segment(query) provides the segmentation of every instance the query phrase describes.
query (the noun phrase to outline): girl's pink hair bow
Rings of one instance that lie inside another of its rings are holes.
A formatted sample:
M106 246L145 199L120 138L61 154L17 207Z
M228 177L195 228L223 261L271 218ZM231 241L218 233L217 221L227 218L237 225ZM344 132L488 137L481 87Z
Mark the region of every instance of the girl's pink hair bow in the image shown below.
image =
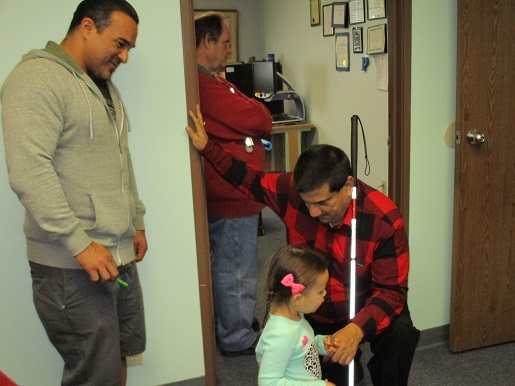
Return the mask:
M305 285L295 283L293 275L290 273L291 274L287 274L281 281L281 284L285 285L283 286L291 287L292 296L300 293L305 289Z

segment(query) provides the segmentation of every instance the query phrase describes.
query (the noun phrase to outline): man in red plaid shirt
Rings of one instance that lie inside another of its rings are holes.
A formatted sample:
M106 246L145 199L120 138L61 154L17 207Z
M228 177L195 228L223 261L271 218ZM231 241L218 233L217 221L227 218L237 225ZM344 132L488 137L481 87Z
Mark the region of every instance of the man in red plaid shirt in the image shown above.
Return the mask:
M288 243L308 247L324 254L328 260L330 276L326 299L316 313L308 316L310 322L316 334L331 334L340 341L340 346L329 364L323 365L323 379L327 379L337 385L347 385L347 365L355 358L355 384L363 378L363 370L359 360L361 354L359 343L369 341L373 356L368 365L374 385L407 385L410 367L420 332L413 326L407 304L409 257L408 241L403 225L403 220L395 204L386 196L358 180L356 209L357 227L356 316L349 321L351 219L352 215L350 207L353 180L349 159L342 150L330 145L319 145L310 147L303 151L298 160L293 173L269 173L253 169L242 161L234 158L208 138L203 127L202 115L197 108L197 115L190 114L196 125L197 131L186 129L196 149L227 180L250 197L269 206L285 223Z

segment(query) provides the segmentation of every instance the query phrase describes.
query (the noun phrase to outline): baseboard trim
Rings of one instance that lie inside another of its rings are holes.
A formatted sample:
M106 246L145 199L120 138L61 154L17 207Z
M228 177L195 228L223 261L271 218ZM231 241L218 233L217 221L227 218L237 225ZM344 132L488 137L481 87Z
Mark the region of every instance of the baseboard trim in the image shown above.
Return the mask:
M160 386L205 386L206 384L205 375L201 377L185 380L183 380L178 382L168 383Z
M423 350L435 347L435 346L444 345L448 343L449 337L449 324L441 326L432 328L421 331L419 341L417 346L417 350Z

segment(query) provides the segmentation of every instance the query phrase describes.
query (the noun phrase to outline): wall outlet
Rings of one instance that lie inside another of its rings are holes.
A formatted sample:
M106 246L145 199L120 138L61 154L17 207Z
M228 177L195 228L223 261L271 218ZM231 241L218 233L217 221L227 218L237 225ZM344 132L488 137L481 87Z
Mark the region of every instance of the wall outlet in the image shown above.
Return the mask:
M379 190L384 194L387 194L387 184L386 180L381 180L379 186L376 188Z
M133 366L142 365L143 363L143 354L141 353L142 354L132 355L134 356L129 356L126 358L127 362L127 366Z

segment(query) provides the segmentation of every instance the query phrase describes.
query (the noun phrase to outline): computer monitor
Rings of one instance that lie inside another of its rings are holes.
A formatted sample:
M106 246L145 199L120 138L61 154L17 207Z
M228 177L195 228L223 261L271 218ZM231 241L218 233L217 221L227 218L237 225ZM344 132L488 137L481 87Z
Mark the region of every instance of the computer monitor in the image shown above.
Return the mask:
M272 62L254 62L250 63L243 63L231 64L226 66L225 76L227 80L233 84L243 93L249 97L264 98L277 92L277 86L276 63Z
M254 89L252 69L252 65L250 64L236 63L238 64L231 64L226 66L225 71L225 77L231 84L235 85L238 90L248 97L254 97Z
M277 84L276 67L274 62L252 62L253 70L253 78L254 92L256 97L259 97L263 95L269 95L277 93Z
M284 105L283 101L266 102L262 99L267 95L277 93L279 81L276 74L280 67L280 63L268 62L253 62L251 63L238 63L227 65L225 71L225 77L229 82L233 84L246 96L257 99L267 107L271 114L277 114L284 112Z

